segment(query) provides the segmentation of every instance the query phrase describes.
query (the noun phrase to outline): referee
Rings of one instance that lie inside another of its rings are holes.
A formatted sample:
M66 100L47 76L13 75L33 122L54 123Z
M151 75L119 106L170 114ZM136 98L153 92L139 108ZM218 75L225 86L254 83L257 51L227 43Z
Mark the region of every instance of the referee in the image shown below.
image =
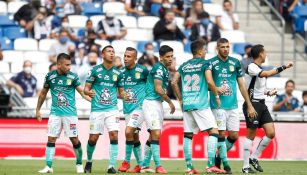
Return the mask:
M242 170L243 173L255 173L255 171L251 168L249 164L251 164L258 172L263 172L262 168L258 162L258 158L261 153L274 137L275 135L275 130L272 118L266 105L265 104L265 96L273 96L277 94L277 90L266 90L266 78L278 74L283 71L293 66L293 63L291 62L278 68L266 71L262 69L261 65L265 62L267 58L267 54L265 50L263 45L258 44L251 48L251 55L254 60L254 62L248 65L245 78L246 82L246 87L248 87L248 92L253 105L255 109L258 114L258 116L254 118L248 116L246 103L243 104L243 111L245 118L247 129L246 137L244 141L244 149L243 154L244 162ZM250 152L252 147L252 143L256 135L256 128L263 128L266 134L261 140L258 145L256 151L255 149L250 156Z

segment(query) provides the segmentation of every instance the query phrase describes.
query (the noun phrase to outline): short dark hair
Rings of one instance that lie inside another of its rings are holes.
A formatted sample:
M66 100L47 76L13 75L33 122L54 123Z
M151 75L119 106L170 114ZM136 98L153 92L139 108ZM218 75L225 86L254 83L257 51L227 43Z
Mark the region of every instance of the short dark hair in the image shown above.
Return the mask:
M165 54L169 52L173 52L173 48L171 48L171 47L167 45L162 45L164 46L161 46L159 50L159 54L160 56L164 56Z
M232 4L233 3L229 0L224 0L223 3L223 4L228 3Z
M198 39L200 40L196 40L191 43L190 48L193 55L196 55L199 50L203 50L205 45L206 45L206 42L202 39Z
M229 41L225 38L221 38L217 40L217 45L225 43L229 43Z
M128 47L127 46L126 51L131 51L135 52L136 56L137 56L138 53L136 49L132 47Z
M105 46L102 50L102 54L107 48L111 48L114 49L113 46L109 45Z
M86 22L86 24L93 21L91 19L90 20L89 18Z
M197 16L198 19L210 18L210 17L209 13L208 13L204 11L199 14Z
M145 44L145 48L150 45L154 45L153 44L152 42L148 42Z
M307 96L307 91L303 91L302 93L302 97Z
M65 53L60 53L57 57L57 62L59 62L59 61L64 59L67 60L71 60L71 59L70 55L69 55Z
M262 53L264 50L264 46L260 44L259 44L252 46L251 51L250 53L253 59L257 59L259 57L260 53Z
M295 82L292 80L290 79L286 81L285 86L285 87L289 84L287 83L292 83L295 87Z

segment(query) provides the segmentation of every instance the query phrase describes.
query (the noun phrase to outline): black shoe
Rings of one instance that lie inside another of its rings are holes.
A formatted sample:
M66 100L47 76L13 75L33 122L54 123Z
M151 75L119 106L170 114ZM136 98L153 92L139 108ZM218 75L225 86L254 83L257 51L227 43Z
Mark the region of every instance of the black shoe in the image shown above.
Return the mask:
M232 174L231 168L228 166L226 167L224 167L224 170L227 172L224 174Z
M84 169L84 173L91 173L92 167L92 162L86 162L85 168Z
M116 174L118 172L113 168L115 167L112 167L108 169L107 173L110 174Z
M253 170L253 169L249 167L247 168L243 168L242 171L244 173L246 173L249 174L247 173L254 174L257 172Z
M250 163L257 171L262 172L263 172L263 170L259 163L257 159L251 159L250 157L249 161L249 165Z
M221 159L217 154L215 157L215 166L219 168L220 170L221 166Z

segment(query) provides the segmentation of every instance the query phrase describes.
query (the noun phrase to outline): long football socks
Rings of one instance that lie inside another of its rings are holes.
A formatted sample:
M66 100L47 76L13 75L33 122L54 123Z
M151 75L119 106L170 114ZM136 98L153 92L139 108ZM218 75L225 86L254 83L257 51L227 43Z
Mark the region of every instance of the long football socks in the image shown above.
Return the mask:
M82 163L82 155L83 153L80 141L75 145L73 145L75 154L76 156L76 163L77 165L81 165Z
M215 155L217 147L218 135L219 134L212 134L210 135L209 136L207 145L208 157L208 167L214 166L215 164Z
M183 147L184 151L184 155L186 163L186 165L189 170L193 169L192 160L192 137L190 136L186 136L185 134L184 139L184 143Z
M135 143L134 144L133 149L134 155L136 159L137 164L141 167L142 165L142 154L141 156L142 151L141 147L141 143L139 141Z
M92 156L96 146L96 143L91 143L93 142L88 141L87 148L87 162L92 162Z
M46 156L46 165L50 168L52 167L52 163L54 158L55 152L55 143L48 142L46 148L45 152Z
M153 156L154 162L155 162L155 166L157 167L161 165L160 160L160 149L159 140L152 140L151 143L151 148Z
M218 147L217 145L219 152L219 156L221 159L223 163L224 169L225 167L229 167L229 166L227 158L227 150L225 140L225 138L218 138Z
M118 140L112 140L110 141L109 154L110 156L109 165L108 169L112 167L115 167L118 155Z
M145 167L149 167L152 155L151 145L150 141L147 140L146 144L145 145L144 154L144 158L143 165L141 166Z

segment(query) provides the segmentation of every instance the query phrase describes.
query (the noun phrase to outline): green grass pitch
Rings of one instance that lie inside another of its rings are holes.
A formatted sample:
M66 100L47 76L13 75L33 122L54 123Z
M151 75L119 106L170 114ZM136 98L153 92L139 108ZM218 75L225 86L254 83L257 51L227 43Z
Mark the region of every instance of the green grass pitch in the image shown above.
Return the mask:
M39 174L36 172L44 167L44 160L5 160L1 159L0 162L0 175L32 175ZM256 173L263 175L282 175L280 174L294 175L298 174L307 175L307 161L260 161L260 163L264 169L264 173ZM75 164L73 160L55 160L53 166L54 170L54 174L63 175L75 175ZM162 164L168 172L168 174L175 174L180 175L184 174L185 168L184 161L180 160L163 160ZM93 162L93 167L92 174L95 175L106 174L107 162L106 160L97 160ZM232 168L234 174L241 174L242 161L231 161L230 164ZM204 170L206 165L206 161L194 161L194 165L197 170L204 174ZM132 166L134 166L136 162L132 161ZM119 161L118 160L117 169L119 165Z

